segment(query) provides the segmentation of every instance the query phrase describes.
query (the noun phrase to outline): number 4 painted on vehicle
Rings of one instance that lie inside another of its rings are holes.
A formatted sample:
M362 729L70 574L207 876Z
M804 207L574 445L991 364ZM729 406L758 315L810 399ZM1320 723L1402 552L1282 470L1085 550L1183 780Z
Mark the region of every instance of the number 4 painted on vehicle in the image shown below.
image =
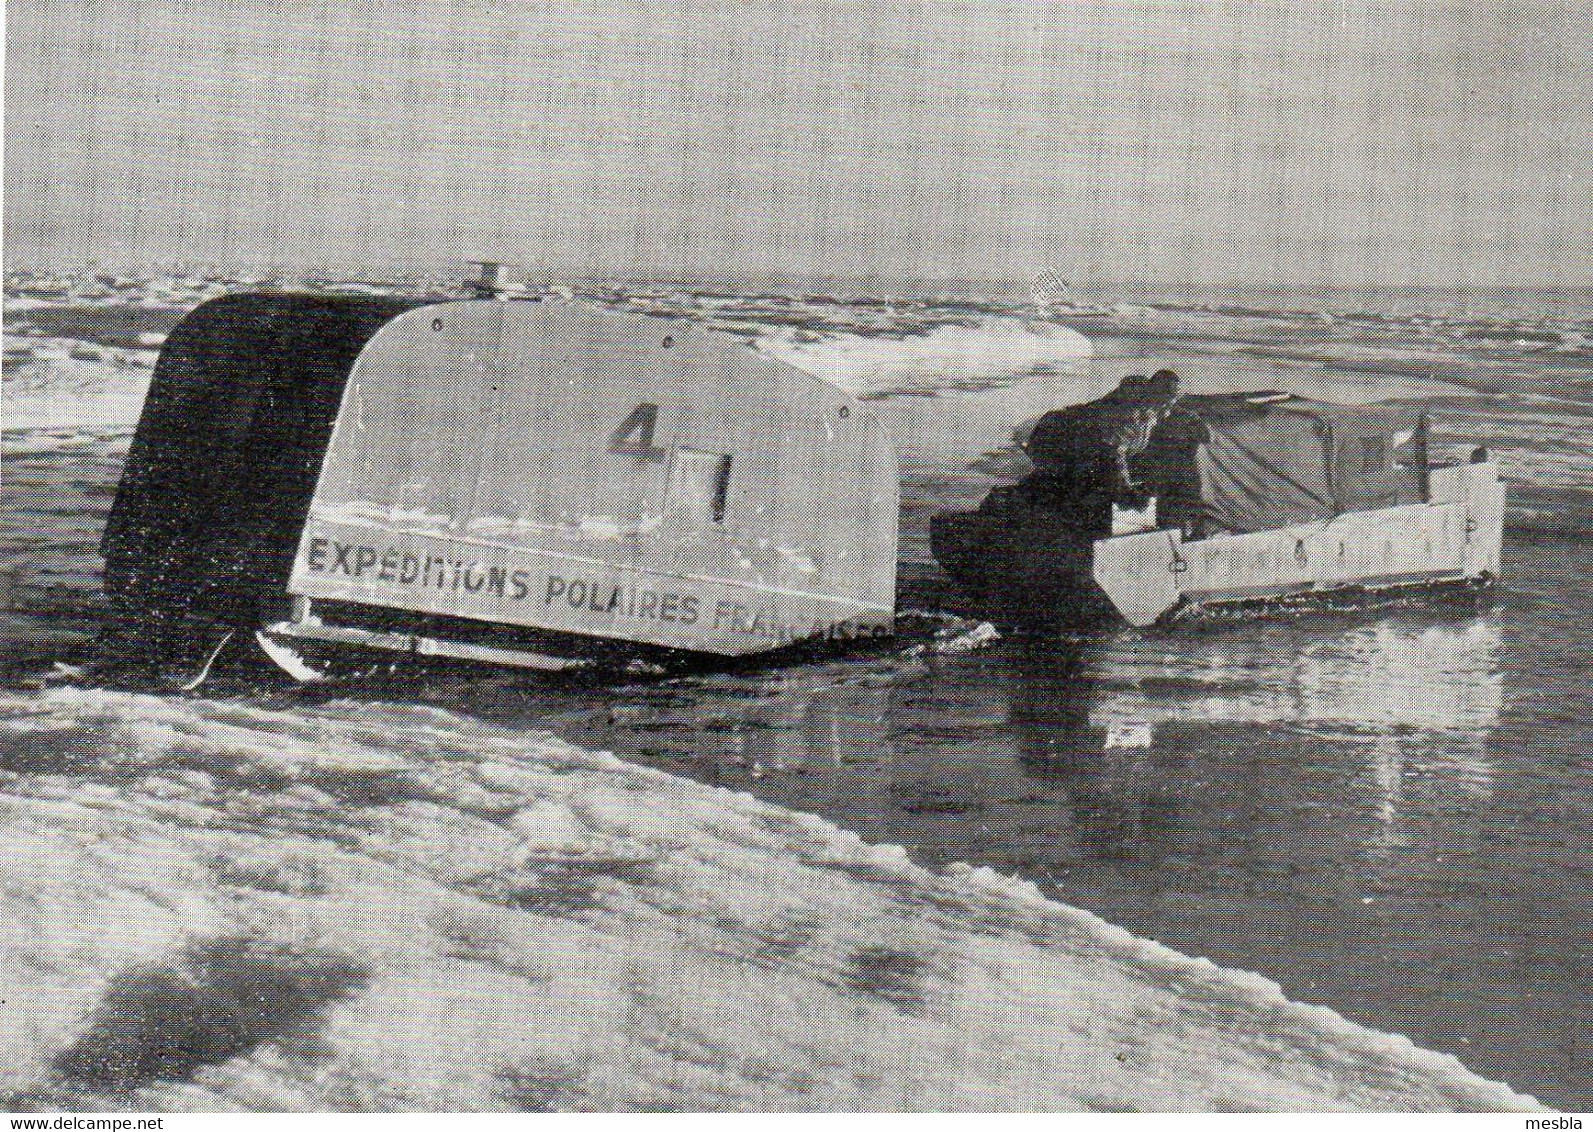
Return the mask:
M612 434L609 440L608 450L612 453L630 455L643 460L655 461L664 459L668 450L654 446L654 439L658 410L658 405L650 403L640 403Z

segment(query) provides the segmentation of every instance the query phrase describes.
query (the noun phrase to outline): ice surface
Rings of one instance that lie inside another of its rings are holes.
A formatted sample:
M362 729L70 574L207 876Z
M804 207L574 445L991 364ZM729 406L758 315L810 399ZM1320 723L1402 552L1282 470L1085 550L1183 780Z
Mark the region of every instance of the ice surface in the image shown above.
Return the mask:
M1272 982L1181 955L1042 897L1033 885L964 866L931 875L894 846L871 846L821 820L567 745L481 724L437 709L337 702L287 710L59 688L40 694L0 693L0 1000L0 1086L14 1105L172 1109L1418 1109L1531 1109L1533 1101L1473 1075L1452 1059L1286 999Z
M33 432L63 440L79 437L130 436L137 422L153 371L155 352L146 350L131 350L52 339L20 339L6 335L3 402L0 406L0 425L7 434ZM17 436L15 446L8 436L6 451L16 455L25 438Z
M942 325L920 333L886 336L861 336L854 334L799 335L788 331L768 335L758 343L763 352L831 381L855 394L877 394L921 387L939 389L961 385L979 386L1010 380L1068 365L1093 356L1091 340L1075 330L1048 323L990 316L973 325Z
M1284 999L1274 984L1177 955L981 869L934 876L819 820L438 712L362 704L264 709L57 690L40 696L0 693L0 1092L16 1104L184 1108L1467 1108L1527 1107L1529 1100L1469 1074L1454 1061ZM1067 313L1086 334L1174 345L1191 389L1250 380L1344 400L1422 396L1435 408L1439 447L1487 438L1523 490L1581 489L1593 468L1586 317L1399 316L1119 304ZM1066 400L1096 395L1145 358L1089 358L1083 336L1000 303L703 293L663 286L587 297L726 329L867 395L934 393L875 402L905 450L932 453L936 485L972 456L1009 441L1013 424ZM3 428L11 491L56 452L98 460L127 442L171 313L249 281L195 278L8 281ZM1105 697L1091 717L1127 748L1184 723L1190 704L1158 696L1154 677L1212 680L1203 715L1252 723L1313 719L1457 734L1498 721L1504 694L1490 656L1501 644L1485 630L1357 638L1299 658L1285 683L1244 685L1243 657L1216 656L1234 672L1158 671ZM88 476L78 511L52 510L50 537L76 545L67 576L35 557L27 570L92 589L100 481ZM1558 495L1516 507L1535 522L1584 522ZM975 640L964 624L935 639L950 646ZM1390 755L1390 792L1405 779ZM1467 778L1485 788L1487 759ZM1484 394L1460 396L1450 376Z

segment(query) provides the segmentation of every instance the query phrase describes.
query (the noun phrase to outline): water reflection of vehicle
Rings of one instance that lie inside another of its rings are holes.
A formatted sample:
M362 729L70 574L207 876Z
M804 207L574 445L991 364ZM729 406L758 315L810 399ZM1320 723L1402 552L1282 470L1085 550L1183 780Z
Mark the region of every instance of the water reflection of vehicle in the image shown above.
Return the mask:
M1108 638L1019 637L988 651L909 659L895 656L696 677L683 683L548 692L536 684L505 683L501 702L488 697L480 680L462 686L473 714L534 721L570 740L822 814L869 838L907 846L930 860L978 861L1044 880L1088 859L1134 869L1137 899L1178 880L1172 861L1221 860L1238 875L1259 820L1315 841L1375 852L1400 843L1434 811L1471 802L1491 789L1489 745L1504 703L1499 627L1491 618L1457 620L1420 611L1368 624L1337 620L1212 627L1199 634L1123 633Z
M1069 830L1079 852L1092 859L1123 861L1158 857L1181 823L1178 794L1163 787L1164 776L1177 772L1178 755L1112 741L1123 732L1110 724L1102 728L1093 717L1093 707L1101 693L1099 678L1100 656L1076 640L1033 640L1012 651L1007 726L1015 740L1019 762L1027 774L1049 792L1065 797L1071 822L1053 829L1052 837Z
M1378 853L1405 843L1426 815L1488 794L1493 779L1488 747L1505 703L1498 627L1487 618L1453 622L1407 617L1347 628L1273 623L1260 632L1236 627L1202 637L1128 634L1109 640L1043 642L1009 651L1008 725L1023 769L1050 793L1065 793L1072 811L1071 834L1079 850L1098 860L1156 860L1168 855L1226 853L1220 843L1252 844L1251 822L1286 822L1292 836L1317 835L1311 815L1338 813L1338 836Z
M1103 731L1132 724L1156 727L1172 722L1287 723L1294 727L1347 728L1370 733L1400 730L1485 733L1498 725L1503 699L1503 678L1498 669L1499 630L1491 620L1481 618L1454 624L1385 620L1343 631L1284 629L1264 634L1226 634L1206 640L1181 640L1176 651L1147 642L1141 647L1119 651L1110 665L1126 683L1099 698L1090 711L1092 726Z
M1112 613L1139 627L1191 609L1215 609L1263 602L1458 585L1485 585L1498 577L1504 498L1496 463L1484 457L1462 466L1431 462L1425 413L1402 405L1351 406L1312 401L1282 392L1190 397L1159 429L1143 462L1143 477L1162 502L1141 516L1122 515L1110 538L1091 540L1054 508L1018 489L995 489L978 511L936 516L931 533L936 558L986 612L1009 621L1047 625L1093 620Z

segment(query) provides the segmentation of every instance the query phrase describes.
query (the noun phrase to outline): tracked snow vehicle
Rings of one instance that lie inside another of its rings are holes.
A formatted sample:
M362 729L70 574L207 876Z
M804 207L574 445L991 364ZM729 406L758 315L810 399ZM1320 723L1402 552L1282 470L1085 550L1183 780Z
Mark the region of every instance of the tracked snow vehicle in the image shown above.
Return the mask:
M943 514L932 520L932 545L937 559L988 616L1039 626L1090 626L1115 615L1137 627L1186 614L1302 603L1351 603L1368 595L1408 595L1491 585L1499 576L1505 493L1496 462L1481 448L1462 464L1430 460L1426 413L1404 404L1339 405L1268 391L1255 393L1186 397L1156 432L1137 470L1158 497L1146 513L1117 511L1113 538L1083 539L1053 512L1026 502L1022 492L998 487L978 511Z

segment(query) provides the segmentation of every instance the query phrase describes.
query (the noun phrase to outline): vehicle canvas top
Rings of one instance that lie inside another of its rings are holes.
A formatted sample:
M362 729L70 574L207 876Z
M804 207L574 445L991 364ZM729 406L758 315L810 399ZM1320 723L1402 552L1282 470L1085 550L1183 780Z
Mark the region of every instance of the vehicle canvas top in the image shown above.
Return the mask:
M1195 497L1206 529L1236 532L1259 531L1423 500L1424 496L1426 417L1418 407L1390 404L1355 406L1320 402L1280 392L1187 396L1159 428L1140 464L1167 495Z

